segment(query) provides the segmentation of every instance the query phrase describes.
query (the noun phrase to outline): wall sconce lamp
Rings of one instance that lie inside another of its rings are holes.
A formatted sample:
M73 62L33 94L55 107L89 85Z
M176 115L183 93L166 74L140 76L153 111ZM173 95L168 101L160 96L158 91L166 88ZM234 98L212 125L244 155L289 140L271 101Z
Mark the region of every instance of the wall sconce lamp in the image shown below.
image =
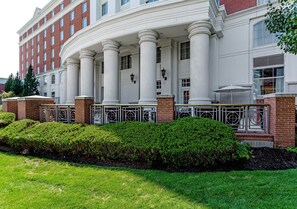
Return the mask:
M166 71L164 68L161 70L161 74L165 81L166 79L167 81L167 79L166 75L165 77Z
M135 84L136 83L135 76L133 73L130 75L131 82Z

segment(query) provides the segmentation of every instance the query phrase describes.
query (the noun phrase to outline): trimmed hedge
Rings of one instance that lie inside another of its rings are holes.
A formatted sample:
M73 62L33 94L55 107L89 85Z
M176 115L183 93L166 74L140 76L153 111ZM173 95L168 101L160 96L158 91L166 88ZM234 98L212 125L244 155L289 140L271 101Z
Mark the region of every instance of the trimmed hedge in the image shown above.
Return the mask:
M18 121L11 124L0 131L0 143L19 150L20 151L27 149L31 152L36 153L44 153L84 157L105 161L132 163L136 162L141 163L147 166L156 167L186 168L203 166L207 167L240 159L241 158L248 158L249 152L246 146L239 143L231 127L216 121L204 118L184 118L169 123L161 124L134 122L118 123L101 126L74 124L50 123L41 123L29 120Z
M10 112L1 112L0 110L0 128L2 128L10 124L15 121L15 114Z

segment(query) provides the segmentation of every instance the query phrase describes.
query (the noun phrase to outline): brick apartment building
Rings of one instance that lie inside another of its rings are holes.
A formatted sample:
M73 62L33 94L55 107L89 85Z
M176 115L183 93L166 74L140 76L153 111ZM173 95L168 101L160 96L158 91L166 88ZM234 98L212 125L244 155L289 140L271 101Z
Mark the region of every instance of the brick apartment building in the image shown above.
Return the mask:
M248 103L265 94L277 92L297 92L297 73L295 69L297 59L296 55L284 54L276 44L277 40L273 34L269 34L264 24L267 0L117 0L52 0L42 9L37 8L32 19L25 24L18 32L19 36L19 70L21 78L25 76L28 66L32 65L40 82L40 91L42 95L57 98L58 103L73 103L75 96L82 95L93 97L97 103L155 103L158 94L175 96L175 103L205 104L218 101L225 103L229 101L228 95L218 95L214 91L219 88L232 84L250 87L252 91L236 95L234 103Z
M0 78L0 92L1 94L3 90L4 91L5 90L5 86L6 78Z

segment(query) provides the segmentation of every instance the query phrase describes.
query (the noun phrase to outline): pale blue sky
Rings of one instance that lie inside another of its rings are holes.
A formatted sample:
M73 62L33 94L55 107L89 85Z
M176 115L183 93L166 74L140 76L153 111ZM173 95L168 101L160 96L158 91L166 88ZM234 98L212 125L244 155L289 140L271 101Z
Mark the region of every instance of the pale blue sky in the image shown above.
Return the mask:
M19 37L17 31L28 21L32 18L36 7L43 8L48 2L49 4L50 0L10 0L1 2L1 6L2 10L0 14L0 24L1 28L0 35L0 77L8 78L9 74L11 73L15 74L18 70L19 66L19 50L18 45Z

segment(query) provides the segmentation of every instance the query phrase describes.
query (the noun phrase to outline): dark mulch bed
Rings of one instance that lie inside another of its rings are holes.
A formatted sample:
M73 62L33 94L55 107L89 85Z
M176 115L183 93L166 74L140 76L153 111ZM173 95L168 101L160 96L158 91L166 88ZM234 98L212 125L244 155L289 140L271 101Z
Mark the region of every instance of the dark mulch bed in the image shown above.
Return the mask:
M251 158L248 160L244 160L230 163L214 167L185 168L180 169L174 168L169 167L156 164L151 166L144 165L138 162L125 162L103 161L96 159L84 157L72 156L63 156L57 155L53 153L50 154L46 153L34 153L24 150L21 152L0 145L0 151L3 151L18 154L34 156L57 160L69 161L71 162L96 165L104 166L123 167L133 168L148 169L154 169L170 171L192 172L213 171L221 171L244 170L279 170L297 168L297 154L290 152L285 149L259 148L255 148L251 149Z

